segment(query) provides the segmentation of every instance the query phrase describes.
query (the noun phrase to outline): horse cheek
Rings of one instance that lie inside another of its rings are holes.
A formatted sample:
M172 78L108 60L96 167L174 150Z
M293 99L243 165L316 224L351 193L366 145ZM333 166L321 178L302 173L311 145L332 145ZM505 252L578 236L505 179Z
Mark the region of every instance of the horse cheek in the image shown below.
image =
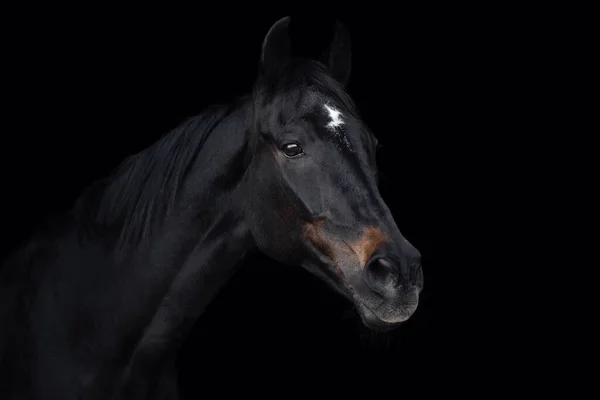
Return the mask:
M275 167L270 161L269 157L261 157L261 159L256 159L251 184L252 188L264 188L260 191L253 191L249 202L250 206L249 212L251 224L251 230L257 246L261 251L271 258L285 264L293 264L297 261L294 255L299 239L299 232L295 232L294 227L298 225L295 221L295 211L283 180L279 174L273 172Z

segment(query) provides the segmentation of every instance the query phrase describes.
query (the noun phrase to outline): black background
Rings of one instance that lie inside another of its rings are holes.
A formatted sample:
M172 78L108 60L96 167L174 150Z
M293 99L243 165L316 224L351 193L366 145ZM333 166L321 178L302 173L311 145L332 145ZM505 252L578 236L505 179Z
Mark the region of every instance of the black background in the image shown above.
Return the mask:
M13 7L4 15L2 61L2 190L3 250L10 251L46 213L67 209L83 187L110 172L124 157L144 149L173 127L210 104L226 101L252 88L263 36L277 19L291 14L295 53L315 57L327 46L333 31L333 16L337 16L348 26L353 42L352 74L348 88L363 118L384 146L378 157L382 175L381 191L403 233L423 254L425 288L418 311L405 326L391 334L376 334L365 330L347 302L302 269L282 266L261 255L250 259L217 297L192 332L180 358L181 382L187 394L196 395L212 389L233 393L240 388L222 382L247 378L259 392L276 383L349 385L393 378L402 381L408 371L433 379L454 378L454 384L465 388L494 365L492 354L502 347L495 327L483 322L490 313L488 299L475 296L489 284L489 258L476 258L486 240L477 229L496 218L483 200L495 195L487 183L498 173L487 162L503 147L500 138L506 134L507 115L520 112L517 103L503 100L513 87L516 77L528 73L524 56L536 48L528 45L532 38L513 38L519 21L517 9L507 20L502 9L442 5L402 6L325 13L254 5L240 8L230 4L220 10L203 4L187 8L141 7Z

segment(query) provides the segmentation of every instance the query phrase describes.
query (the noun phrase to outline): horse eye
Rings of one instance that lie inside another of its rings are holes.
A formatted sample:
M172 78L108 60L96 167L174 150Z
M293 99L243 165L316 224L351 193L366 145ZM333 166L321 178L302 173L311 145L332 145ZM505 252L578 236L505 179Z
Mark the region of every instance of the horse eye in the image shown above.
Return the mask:
M301 147L296 143L288 143L284 145L283 144L282 150L285 155L290 158L294 158L304 153Z

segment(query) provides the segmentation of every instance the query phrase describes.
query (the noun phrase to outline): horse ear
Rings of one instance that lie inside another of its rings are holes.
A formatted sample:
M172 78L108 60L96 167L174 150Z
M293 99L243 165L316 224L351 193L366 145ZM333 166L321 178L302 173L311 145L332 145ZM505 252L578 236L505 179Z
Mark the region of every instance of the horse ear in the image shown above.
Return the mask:
M288 65L291 59L291 44L288 32L290 17L287 16L274 23L265 36L262 47L261 60L260 58L262 74L268 79L275 79L279 77Z
M340 21L336 19L335 28L335 32L331 43L328 49L321 58L322 62L328 67L334 79L335 79L343 86L345 86L350 76L351 68L351 40L349 32L344 24Z

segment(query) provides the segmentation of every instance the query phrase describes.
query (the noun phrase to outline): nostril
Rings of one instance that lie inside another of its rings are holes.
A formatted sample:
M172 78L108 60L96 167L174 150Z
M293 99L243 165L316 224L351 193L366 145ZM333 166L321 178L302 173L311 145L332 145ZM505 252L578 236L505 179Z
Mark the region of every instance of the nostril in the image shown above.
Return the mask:
M385 286L391 283L395 283L397 279L397 274L393 265L392 262L384 258L377 258L368 263L366 269L366 273L369 281L376 286L380 287Z

